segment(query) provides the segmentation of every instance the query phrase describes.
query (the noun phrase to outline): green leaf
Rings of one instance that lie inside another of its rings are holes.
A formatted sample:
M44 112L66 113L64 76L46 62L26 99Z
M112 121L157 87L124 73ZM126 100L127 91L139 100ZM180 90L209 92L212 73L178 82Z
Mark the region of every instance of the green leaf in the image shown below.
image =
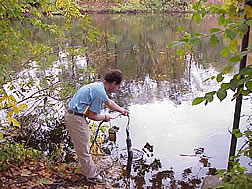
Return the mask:
M222 73L221 73L219 74L218 74L216 79L218 83L222 81L223 81L224 77L223 78Z
M232 134L236 135L234 136L238 138L242 137L243 134L240 132L240 129L236 129L234 130L233 130Z
M211 33L214 33L220 31L222 30L219 28L211 28Z
M192 105L196 105L199 104L205 100L205 97L198 97L194 99L192 103Z
M210 43L213 48L215 48L216 44L218 44L220 42L218 37L215 35L211 35L210 39Z
M247 88L248 89L252 91L252 81L248 81L245 85Z
M246 96L250 93L252 92L248 90L242 90L241 93L242 95Z
M195 32L194 37L200 37L205 36L205 34L201 33L196 33Z
M200 45L200 39L196 37L193 38L188 41L193 45Z
M246 79L244 78L240 80L237 82L238 87L239 85L243 85L246 81Z
M244 67L246 68L242 68L239 73L242 75L250 74L251 76L252 72L252 68L250 67Z
M225 169L221 169L217 171L218 173L222 174L226 172L226 170Z
M227 94L226 90L222 88L220 88L217 92L217 96L220 100L221 101L226 98Z
M40 184L53 184L53 182L45 178L43 178L40 180Z
M206 95L215 95L216 93L216 91L213 91L206 93Z
M247 26L252 26L252 20L250 19L251 20L247 20L245 24L249 25Z
M191 38L191 34L187 32L184 33L184 38L186 39L190 39Z
M239 31L243 33L247 33L248 31L248 26L246 24L242 24L238 26Z
M168 48L173 46L173 42L171 42L165 47Z
M229 61L232 62L237 62L241 60L241 57L239 56L235 56L231 57Z
M224 48L226 49L222 49L220 53L223 57L227 57L230 53L230 52L228 48Z
M179 30L177 31L184 32L184 26L182 25L181 27L180 25L177 29Z
M210 77L212 78L208 78L203 81L204 82L205 82L211 79L212 80L216 79L215 78L215 76Z
M232 40L235 39L236 35L236 33L234 31L230 30L227 29L225 32L227 34L228 38Z
M242 137L242 133L240 132L236 132L238 133L232 133L234 134L236 138L238 138Z
M198 10L202 7L202 3L201 3L197 1L195 1L192 5L194 9Z
M200 23L201 19L201 18L200 14L196 13L194 13L192 18L193 18L194 21L198 23Z
M243 174L247 169L244 167L237 167L237 170L241 173ZM243 187L243 186L242 185L242 187Z
M209 93L208 92L205 96L205 99L210 102L214 101L213 100L213 94Z
M183 49L177 49L177 55L183 55L184 51Z
M218 25L220 26L221 24L222 26L225 20L225 16L223 15L221 15L218 21Z
M221 86L221 88L225 89L223 90L228 90L230 86L230 84L228 83L222 83Z
M209 9L209 13L211 13L215 12L216 8L214 7L210 7Z
M234 77L235 78L231 79L230 83L230 87L234 92L235 90L238 86L237 82L238 84L238 80Z
M201 8L201 15L203 18L206 14L207 13L205 8Z
M231 62L231 64L225 67L224 70L225 73L228 73L232 71L234 63Z

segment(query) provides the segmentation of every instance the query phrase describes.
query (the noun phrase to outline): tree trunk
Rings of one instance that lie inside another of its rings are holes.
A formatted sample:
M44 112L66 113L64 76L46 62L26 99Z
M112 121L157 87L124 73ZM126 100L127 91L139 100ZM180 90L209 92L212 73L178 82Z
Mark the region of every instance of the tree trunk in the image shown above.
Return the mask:
M233 130L238 129L239 129L240 116L242 104L242 95L240 94L236 99L236 103L234 117L233 126ZM237 139L234 134L232 134L230 148L229 156L229 160L227 170L230 170L232 167L232 161L230 160L231 156L234 156L235 154L237 142ZM242 40L242 43L241 52L246 51L248 46L249 40L250 27L249 26L248 32L244 36ZM245 57L244 55L242 59L240 62L240 66L239 70L240 70L245 67L246 67L247 55ZM239 86L241 87L238 87L237 91L241 88L244 86ZM245 18L246 20L246 17Z

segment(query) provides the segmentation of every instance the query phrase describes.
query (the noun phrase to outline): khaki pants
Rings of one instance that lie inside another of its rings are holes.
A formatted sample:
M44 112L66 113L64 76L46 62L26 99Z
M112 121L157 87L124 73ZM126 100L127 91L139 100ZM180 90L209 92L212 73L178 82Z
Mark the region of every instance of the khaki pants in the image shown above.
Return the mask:
M85 118L65 112L65 122L74 146L76 152L81 165L85 176L88 178L93 177L95 177L96 173L96 167L89 152L90 148L90 130L88 124L88 123Z

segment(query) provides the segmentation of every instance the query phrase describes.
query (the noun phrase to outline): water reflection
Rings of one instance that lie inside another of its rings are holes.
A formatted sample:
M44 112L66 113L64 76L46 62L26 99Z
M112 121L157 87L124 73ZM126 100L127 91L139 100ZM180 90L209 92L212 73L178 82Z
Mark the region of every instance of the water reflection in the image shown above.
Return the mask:
M137 188L149 187L156 188L166 187L171 188L188 187L195 188L199 187L201 176L214 173L215 168L226 168L230 137L228 129L232 124L234 103L230 101L230 95L225 102L214 101L206 107L203 104L192 108L191 104L192 99L210 90L215 90L217 86L214 81L202 82L207 78L216 74L218 70L224 69L222 64L216 64L222 61L219 55L219 49L223 44L212 50L206 41L202 42L199 47L193 49L192 53L181 59L177 56L174 49L167 49L166 45L177 37L176 28L181 24L185 24L188 31L203 31L217 24L217 18L212 17L205 20L206 24L196 27L190 24L189 16L181 15L94 15L95 22L105 34L115 36L115 43L111 43L107 38L103 43L90 46L90 52L85 59L85 65L71 61L61 56L55 64L58 70L37 70L36 74L31 76L41 81L48 74L57 73L54 78L46 82L49 87L55 79L60 82L59 93L63 86L70 85L77 89L87 81L98 79L85 73L86 65L94 65L98 72L98 78L110 68L120 68L126 77L124 84L119 91L110 97L122 106L129 109L131 118L130 131L133 147L137 149L146 149L146 157L132 164L130 177L126 173L112 185L116 188L123 188L130 186ZM65 128L63 118L63 111L55 113L56 105L67 105L54 99L50 101L50 106L47 110L41 106L31 115L26 115L21 118L22 124L27 127L23 129L17 139L24 139L26 143L51 155L60 148L63 148L65 153L63 161L74 161L71 142ZM122 118L111 121L120 128L118 135L118 146L121 148L125 147L125 130L126 120ZM78 41L78 32L73 31L74 40L66 45L78 49L78 45L87 45L89 42ZM196 148L204 148L207 156L182 156L179 154L192 155ZM245 103L243 107L244 112L247 113L250 107L250 103ZM153 153L146 146L147 140L153 148ZM78 61L78 57L73 57Z
M176 31L178 26L183 25L185 26L185 31L192 32L205 32L212 27L216 26L217 24L218 17L211 16L205 19L201 25L197 27L192 21L191 23L190 15L169 15L164 14L159 15L94 15L95 25L97 26L108 35L115 37L115 44L108 44L104 50L112 55L103 67L99 71L113 67L117 67L123 70L128 79L141 80L148 74L152 79L169 81L185 77L185 72L188 67L188 62L194 63L196 62L208 69L217 62L222 62L222 60L218 53L223 44L222 40L215 50L209 48L210 44L207 40L203 40L199 47L196 47L191 51L189 56L181 59L176 54L176 49L167 49L166 47L168 43L179 38L180 34ZM96 61L95 57L93 61Z
M186 169L181 172L180 178L177 177L174 169L170 168L165 170L162 169L162 164L159 158L152 158L142 159L136 162L133 162L131 175L124 174L113 182L112 187L115 188L169 188L173 189L182 188L199 188L201 183L201 179L198 173L194 174L192 168L192 167ZM153 147L147 142L143 149L147 153L152 153ZM207 158L203 159L203 157L199 162L207 161ZM209 163L206 167L210 167ZM212 171L212 175L216 172Z

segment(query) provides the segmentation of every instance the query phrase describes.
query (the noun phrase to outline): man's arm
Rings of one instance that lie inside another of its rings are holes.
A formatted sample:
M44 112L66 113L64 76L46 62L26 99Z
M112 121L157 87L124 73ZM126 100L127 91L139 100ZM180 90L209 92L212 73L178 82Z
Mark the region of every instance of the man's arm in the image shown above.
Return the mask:
M103 103L107 105L105 106L107 106L111 109L115 111L119 112L124 115L127 116L129 113L129 111L120 107L120 106L116 104L113 100L110 100Z
M98 114L89 110L87 115L89 119L96 121L101 121L102 120L109 121L110 120L108 116L106 115L104 115Z

